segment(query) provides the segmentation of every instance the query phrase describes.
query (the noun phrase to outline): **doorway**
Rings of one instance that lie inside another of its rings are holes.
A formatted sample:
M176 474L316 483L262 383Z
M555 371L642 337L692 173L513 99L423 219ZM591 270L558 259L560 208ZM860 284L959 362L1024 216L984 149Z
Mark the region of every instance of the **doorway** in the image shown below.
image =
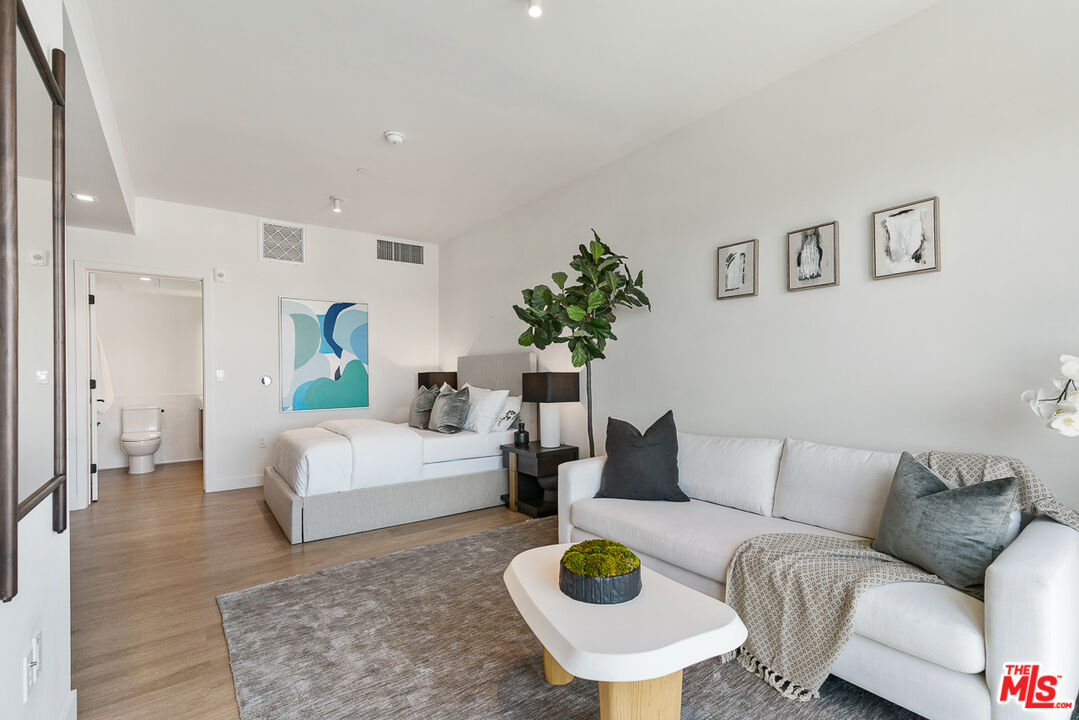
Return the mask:
M87 308L89 387L88 411L89 463L89 500L98 501L101 473L151 482L160 464L201 461L203 456L204 376L204 304L202 280L121 272L91 271L88 275L89 302Z

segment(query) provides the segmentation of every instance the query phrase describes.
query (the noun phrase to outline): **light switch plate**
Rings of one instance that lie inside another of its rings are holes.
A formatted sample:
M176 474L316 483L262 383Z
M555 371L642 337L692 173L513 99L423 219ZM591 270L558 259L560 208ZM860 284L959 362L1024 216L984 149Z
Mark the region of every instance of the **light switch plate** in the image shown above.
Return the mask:
M217 369L215 375L216 381L221 382L225 381L225 371L222 369Z

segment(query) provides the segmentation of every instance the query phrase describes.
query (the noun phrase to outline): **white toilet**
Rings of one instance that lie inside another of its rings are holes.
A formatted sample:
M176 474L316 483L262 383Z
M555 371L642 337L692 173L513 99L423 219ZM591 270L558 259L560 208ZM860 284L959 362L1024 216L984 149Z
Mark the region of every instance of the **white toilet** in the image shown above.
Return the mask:
M154 406L126 406L121 409L121 435L120 440L123 451L129 458L129 474L142 474L154 472L155 467L153 455L160 447L162 434L160 417L162 412L161 408Z

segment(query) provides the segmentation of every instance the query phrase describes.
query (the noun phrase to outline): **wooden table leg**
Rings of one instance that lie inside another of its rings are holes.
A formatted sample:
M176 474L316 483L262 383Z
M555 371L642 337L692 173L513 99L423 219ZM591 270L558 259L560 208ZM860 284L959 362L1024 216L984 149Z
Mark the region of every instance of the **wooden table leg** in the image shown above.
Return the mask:
M682 669L672 674L651 680L632 682L598 682L601 720L679 720L681 713Z
M510 511L517 512L518 486L518 459L517 454L510 452L509 456L508 481L508 507Z
M564 685L570 683L575 677L562 668L559 664L544 646L543 651L543 656L544 674L546 682L553 685Z

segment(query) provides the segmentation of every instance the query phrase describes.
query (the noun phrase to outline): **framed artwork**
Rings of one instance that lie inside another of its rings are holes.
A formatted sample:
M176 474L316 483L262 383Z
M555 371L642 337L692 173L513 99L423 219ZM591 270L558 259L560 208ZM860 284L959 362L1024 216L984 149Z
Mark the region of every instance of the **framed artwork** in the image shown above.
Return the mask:
M834 221L801 229L788 233L788 291L793 291L839 285L839 239L838 222Z
M363 303L280 298L281 412L369 407L368 306Z
M747 241L717 247L717 299L721 300L742 297L757 296L758 272L758 243L757 238Z
M872 214L873 262L873 279L883 279L903 275L940 270L939 197L933 197L878 211Z

